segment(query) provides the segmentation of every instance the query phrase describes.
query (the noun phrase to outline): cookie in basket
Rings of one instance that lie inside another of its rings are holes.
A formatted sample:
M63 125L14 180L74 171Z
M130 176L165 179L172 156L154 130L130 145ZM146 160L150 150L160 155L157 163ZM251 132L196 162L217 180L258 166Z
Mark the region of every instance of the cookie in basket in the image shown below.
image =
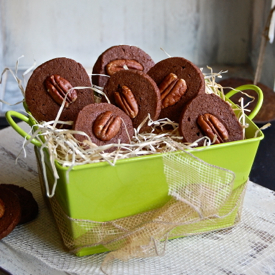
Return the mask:
M127 66L128 69L132 69L145 72L145 73L155 64L151 57L148 54L138 47L134 46L126 45L117 45L109 48L102 53L98 58L94 64L92 74L93 74L92 79L93 84L98 85L96 86L104 87L107 82L109 76L113 75L117 71L124 69L123 67Z
M0 196L2 212L2 216L0 219L0 239L4 238L5 237L13 231L13 230L19 222L21 217L21 209L19 199L17 195L12 191L6 187L1 184L0 185Z
M147 118L149 113L152 120L157 120L159 116L161 109L161 102L159 90L156 84L149 75L143 72L131 70L121 70L110 77L103 90L109 99L111 103L117 106L127 113L132 119L134 128L136 128ZM150 130L146 122L141 128L140 132Z
M38 213L39 210L38 205L31 192L23 187L17 186L19 185L9 184L1 184L0 186L6 187L7 188L12 191L18 196L20 204L21 212L21 216L20 220L18 224L23 224L31 221L37 217Z
M148 71L148 75L155 81L159 88L161 95L162 104L161 111L159 118L168 118L175 122L179 122L179 118L182 110L184 106L189 100L193 98L197 95L205 92L205 82L204 77L200 69L194 64L188 60L184 58L180 57L172 57L163 60L157 63Z
M79 113L75 121L73 128L77 131L81 131L87 134L90 138L93 143L100 146L111 144L124 143L130 143L132 136L133 138L134 131L131 119L127 114L117 107L111 104L107 103L94 103L96 104L91 104L83 108ZM74 134L76 139L82 142L88 139L86 136L79 134ZM106 150L106 152L110 152L116 149L116 146Z
M25 101L29 110L33 116L38 122L55 120L62 103L66 95L67 95L64 108L59 119L65 121L73 121L80 110L85 106L94 102L94 95L92 89L89 88L85 89L71 89L74 87L91 87L91 83L90 78L83 66L74 60L64 57L60 57L48 61L40 65L34 70L27 84L25 94Z
M180 118L179 127L179 131L185 142L192 143L196 141L204 136L208 136L215 144L239 140L243 140L243 129L231 106L217 95L213 94L201 94L192 99L184 108ZM199 141L199 145L202 145L203 141Z

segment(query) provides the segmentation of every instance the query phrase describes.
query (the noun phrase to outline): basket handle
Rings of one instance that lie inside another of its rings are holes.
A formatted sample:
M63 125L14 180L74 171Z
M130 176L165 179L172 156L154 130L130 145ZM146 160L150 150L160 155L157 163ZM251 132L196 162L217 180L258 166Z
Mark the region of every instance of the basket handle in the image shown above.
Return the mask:
M30 141L30 142L36 146L41 147L41 142L34 138L31 141L31 136L27 133L21 128L18 125L14 120L13 117L15 117L25 122L31 126L30 118L20 113L15 111L10 110L5 113L6 119L12 128L19 134L23 137Z
M232 96L240 91L249 90L253 90L257 93L258 97L257 103L255 107L252 111L248 116L251 120L257 115L261 108L263 103L263 93L261 89L257 86L252 84L247 84L238 87L234 89L233 89L225 95L228 99Z

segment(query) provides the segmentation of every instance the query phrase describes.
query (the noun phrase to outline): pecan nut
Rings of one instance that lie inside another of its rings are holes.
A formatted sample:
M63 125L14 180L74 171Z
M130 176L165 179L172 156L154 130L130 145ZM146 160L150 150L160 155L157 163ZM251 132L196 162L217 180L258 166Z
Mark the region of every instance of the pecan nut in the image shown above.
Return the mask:
M75 91L70 83L70 82L58 75L51 75L45 79L44 84L46 88L47 91L54 100L56 101L60 106L63 102L66 95L66 99L64 107L68 108L70 104L74 102L77 98L77 94L76 89Z
M186 83L184 79L178 79L178 78L175 74L171 73L169 73L160 84L159 87L162 103L162 109L172 105L176 104L185 93L187 89L187 87Z
M95 120L93 124L93 128L92 129L95 136L99 139L103 141L108 141L110 140L117 135L120 130L122 122L121 117L119 116L114 115L111 111L107 111L105 112L100 114Z
M4 215L5 211L5 205L3 201L3 200L0 199L0 218Z
M197 119L197 123L200 127L202 131L205 135L209 137L214 144L217 144L225 142L229 139L229 135L227 130L224 124L215 116L211 114L202 114L204 115L200 115Z
M126 86L122 86L119 90L120 91L115 92L114 95L115 101L119 108L120 107L130 118L134 118L138 115L139 109L138 104L135 98L133 93L132 93L131 89Z
M118 71L125 69L125 66L129 69L135 70L142 71L144 70L143 65L138 62L138 61L131 59L118 59L110 62L106 65L106 70L107 74L111 76L112 75Z

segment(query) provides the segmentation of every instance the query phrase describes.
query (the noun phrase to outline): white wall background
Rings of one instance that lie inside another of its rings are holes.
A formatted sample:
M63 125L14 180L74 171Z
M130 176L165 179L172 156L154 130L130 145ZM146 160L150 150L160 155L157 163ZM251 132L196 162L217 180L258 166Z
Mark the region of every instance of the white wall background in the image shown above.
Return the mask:
M73 0L2 0L2 27L4 43L4 63L9 66L13 65L15 60L23 53L26 58L20 62L24 66L28 66L35 58L39 64L48 59L59 56L67 56L76 59L87 67L91 66L99 54L108 47L118 44L130 44L139 46L149 53L154 59L159 60L165 56L160 47L164 48L169 54L183 56L197 63L243 63L247 61L247 53L249 47L252 1L248 0L191 0L81 0L77 1Z
M183 56L198 65L227 64L235 65L246 64L251 60L255 62L259 45L260 32L265 20L266 13L270 4L270 0L150 0L28 0L0 0L1 31L0 36L0 62L2 66L14 67L16 60L20 55L26 56L20 60L20 67L27 68L32 65L34 60L39 64L55 57L64 56L72 58L83 64L88 69L92 67L99 54L112 45L127 44L139 46L149 54L156 62L166 57L165 53L159 49L162 48L172 56ZM275 58L274 47L269 52L272 58L267 59L274 62Z

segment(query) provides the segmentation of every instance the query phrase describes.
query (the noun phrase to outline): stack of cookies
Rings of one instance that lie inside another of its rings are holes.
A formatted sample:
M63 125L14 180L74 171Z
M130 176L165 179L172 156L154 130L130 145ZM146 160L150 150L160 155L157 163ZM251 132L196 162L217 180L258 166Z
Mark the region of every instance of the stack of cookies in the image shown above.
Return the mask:
M200 69L187 59L180 57L171 57L155 63L149 55L138 47L125 45L118 45L105 50L98 58L94 64L91 79L81 64L67 58L56 58L41 65L35 69L26 87L25 100L29 110L38 122L54 120L62 106L62 112L59 118L61 126L63 122L72 121L72 129L86 133L86 135L76 134L75 137L82 142L89 136L92 142L100 146L120 142L129 144L136 128L140 133L150 131L150 127L144 122L149 115L152 120L166 118L179 124L179 131L183 142L193 143L206 135L214 143L220 143L238 140L243 138L243 129L233 111L230 105L214 94L206 94L204 77ZM92 87L99 87L104 93L100 103L96 103ZM85 89L79 89L75 87L85 87Z
M22 187L12 184L0 184L0 239L5 237L12 232L17 225L24 224L31 221L37 217L38 213L38 205L31 192Z

